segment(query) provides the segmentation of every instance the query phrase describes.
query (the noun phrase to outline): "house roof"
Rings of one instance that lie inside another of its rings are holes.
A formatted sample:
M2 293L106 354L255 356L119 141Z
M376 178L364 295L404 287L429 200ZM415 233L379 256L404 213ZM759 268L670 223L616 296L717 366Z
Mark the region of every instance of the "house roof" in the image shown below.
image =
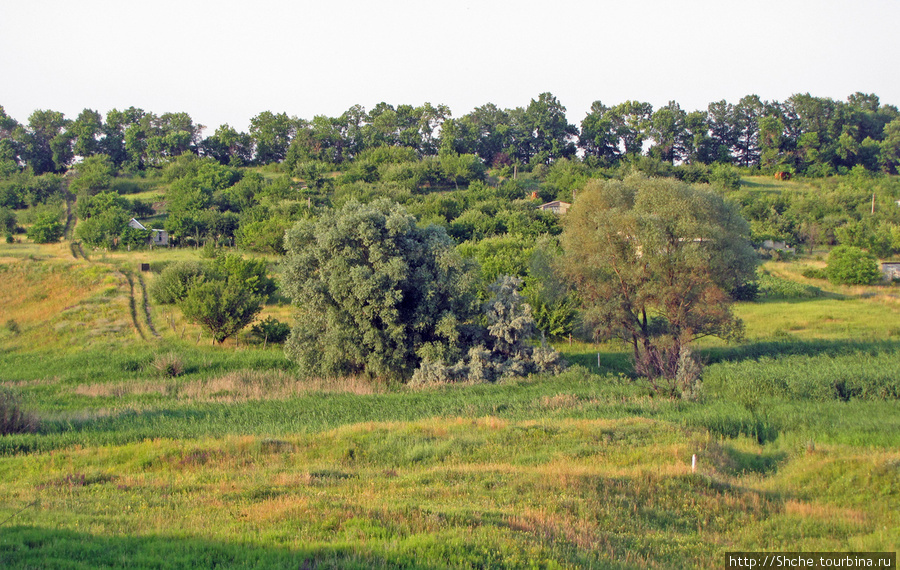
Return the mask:
M154 232L164 232L167 231L163 229L151 228L146 227L134 218L129 221L130 226L136 229L153 231Z

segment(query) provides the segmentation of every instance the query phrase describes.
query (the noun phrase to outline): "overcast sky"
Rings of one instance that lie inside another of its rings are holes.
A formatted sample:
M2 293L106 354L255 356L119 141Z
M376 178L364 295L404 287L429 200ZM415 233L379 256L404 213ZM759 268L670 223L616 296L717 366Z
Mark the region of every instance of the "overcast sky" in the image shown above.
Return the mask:
M748 93L779 102L798 92L842 100L856 91L878 94L882 102L900 106L900 0L637 0L521 0L397 1L169 0L3 0L0 18L0 106L23 124L35 109L54 109L74 119L84 107L102 112L134 106L159 114L185 111L211 132L223 122L247 131L250 118L265 110L311 119L315 115L337 116L356 103L370 109L381 100L393 104L447 104L456 118L489 101L503 108L525 106L542 92L551 91L567 109L569 121L578 125L596 99L610 106L630 99L651 102L655 109L674 99L687 111L705 109L710 102L724 99L735 103Z

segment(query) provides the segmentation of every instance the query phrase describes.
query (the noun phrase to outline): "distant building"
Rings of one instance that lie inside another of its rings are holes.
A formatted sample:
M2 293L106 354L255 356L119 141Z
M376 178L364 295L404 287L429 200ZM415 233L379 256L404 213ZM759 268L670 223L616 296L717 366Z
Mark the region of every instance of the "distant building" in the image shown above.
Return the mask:
M133 218L127 223L130 227L141 230L150 231L151 233L148 242L150 245L163 246L168 246L168 235L166 230L162 229L149 229L134 218Z
M771 250L776 250L789 252L793 252L794 248L787 246L786 242L782 241L768 240L764 240L762 246L764 249Z
M550 211L556 214L565 214L571 206L571 204L566 202L558 201L552 201L539 206L539 209L545 211Z
M900 280L900 262L885 262L881 264L881 270L883 275L886 280L891 281L896 280Z

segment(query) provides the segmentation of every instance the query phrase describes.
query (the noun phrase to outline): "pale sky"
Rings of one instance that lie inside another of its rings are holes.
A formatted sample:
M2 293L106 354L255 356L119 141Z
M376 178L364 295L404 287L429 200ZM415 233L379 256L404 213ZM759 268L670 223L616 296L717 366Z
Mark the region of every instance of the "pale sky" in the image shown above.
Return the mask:
M855 92L876 93L883 102L900 106L900 0L683 0L596 1L462 0L454 2L398 0L289 1L177 0L0 0L0 106L23 124L35 109L55 109L74 119L84 107L105 112L135 106L155 113L186 112L210 134L223 122L246 132L251 117L267 110L308 119L316 115L337 116L356 103L370 109L377 104L447 104L456 118L489 101L503 108L524 107L542 92L551 91L566 108L569 121L578 126L595 99L611 105L630 99L651 102L655 109L674 99L687 111L705 109L710 102L726 99L733 104L748 93L779 102L798 92L841 100Z

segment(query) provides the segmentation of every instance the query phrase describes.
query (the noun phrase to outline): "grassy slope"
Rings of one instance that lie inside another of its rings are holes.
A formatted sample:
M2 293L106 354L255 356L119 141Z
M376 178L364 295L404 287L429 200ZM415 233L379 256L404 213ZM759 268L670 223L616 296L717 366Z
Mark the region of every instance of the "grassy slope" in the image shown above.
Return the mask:
M471 567L648 567L713 566L726 550L897 550L900 534L900 422L895 400L837 400L800 382L808 376L830 382L835 369L861 377L896 354L896 298L877 289L829 291L831 298L740 305L738 311L748 323L748 344L738 347L706 346L711 364L706 400L698 404L652 398L645 389L611 373L625 370L626 359L617 346L563 345L571 360L585 365L557 378L419 391L368 384L360 380L298 381L278 350L199 345L176 314L173 328L159 307L152 310L161 339L150 336L145 322L130 312L131 291L125 273L138 257L91 255L91 261L73 260L65 246L0 245L4 284L0 325L13 318L21 330L0 332L0 377L46 419L43 434L0 437L0 565L7 567ZM153 367L154 357L173 353L183 361L184 375L164 378ZM756 378L752 398L737 388L747 375ZM799 281L791 265L770 268ZM691 473L691 455L699 455L699 471ZM776 358L753 364L759 353Z

